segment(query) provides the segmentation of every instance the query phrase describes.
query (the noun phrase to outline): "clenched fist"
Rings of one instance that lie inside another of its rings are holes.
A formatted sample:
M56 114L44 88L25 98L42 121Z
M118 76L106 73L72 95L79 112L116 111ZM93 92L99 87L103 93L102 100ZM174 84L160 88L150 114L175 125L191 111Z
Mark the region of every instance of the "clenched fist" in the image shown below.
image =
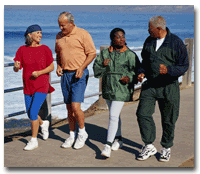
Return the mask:
M39 75L40 77L40 72L39 71L35 71L32 73L32 77L37 78Z
M16 61L14 64L14 71L17 72L19 71L20 65L20 61Z
M129 80L130 80L128 76L124 77L123 76L120 80L123 82L128 84Z
M159 67L160 74L167 74L167 68L164 64L160 64L160 69Z
M112 59L105 59L103 63L104 66L106 66L110 63L108 62Z
M139 82L142 82L144 78L145 75L142 73L140 74L139 74L137 78Z

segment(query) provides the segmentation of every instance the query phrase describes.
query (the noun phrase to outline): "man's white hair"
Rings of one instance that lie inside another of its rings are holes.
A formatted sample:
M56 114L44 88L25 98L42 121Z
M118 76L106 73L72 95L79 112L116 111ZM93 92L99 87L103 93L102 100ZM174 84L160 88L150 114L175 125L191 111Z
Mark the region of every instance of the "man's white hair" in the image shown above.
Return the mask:
M149 24L150 22L153 26L157 28L158 27L160 27L164 30L166 30L166 22L164 18L165 17L159 16L155 16L151 18L150 17Z
M74 24L74 17L71 13L67 12L63 12L59 14L58 21L62 15L66 16L70 24L71 20Z

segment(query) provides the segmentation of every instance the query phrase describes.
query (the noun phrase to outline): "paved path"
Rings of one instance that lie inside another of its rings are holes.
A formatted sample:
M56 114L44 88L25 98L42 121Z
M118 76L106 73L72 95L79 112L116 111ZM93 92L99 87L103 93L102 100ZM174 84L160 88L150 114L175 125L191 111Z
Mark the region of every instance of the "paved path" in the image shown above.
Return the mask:
M122 134L124 138L124 145L122 149L112 152L111 157L105 160L100 154L106 140L106 136L108 124L108 111L104 111L97 115L86 118L86 129L89 135L89 139L86 141L86 145L80 150L76 150L72 148L66 149L59 148L61 145L69 135L66 133L69 129L68 124L51 130L50 137L47 141L43 141L40 135L38 136L39 146L38 148L32 151L22 151L25 144L30 140L30 136L4 144L4 166L7 167L177 167L185 161L194 156L194 86L187 89L181 90L181 96L180 115L176 125L174 145L172 149L172 155L170 161L166 163L158 161L159 154L161 146L160 143L162 131L161 126L161 121L158 106L155 108L154 118L157 130L157 138L154 144L159 152L154 156L145 161L138 161L135 159L139 152L143 144L140 135L135 113L138 103L125 105L121 114L122 124Z

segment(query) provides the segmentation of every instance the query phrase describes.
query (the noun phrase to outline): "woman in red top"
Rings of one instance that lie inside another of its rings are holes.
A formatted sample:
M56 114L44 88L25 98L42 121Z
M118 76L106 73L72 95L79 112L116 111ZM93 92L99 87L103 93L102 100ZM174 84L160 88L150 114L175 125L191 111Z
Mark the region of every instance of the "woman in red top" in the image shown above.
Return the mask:
M29 117L31 121L32 137L31 139L25 147L24 150L32 150L38 147L37 135L38 133L39 125L41 126L41 130L43 134L43 139L45 140L48 138L49 134L48 130L49 126L49 121L43 121L38 113L48 93L54 92L54 88L50 86L49 79L49 73L54 70L53 58L51 50L47 46L40 44L42 36L42 31L40 25L32 25L27 28L25 35L25 41L26 45L20 47L18 50L14 59L15 62L14 67L14 71L17 72L23 68L23 83L25 100L26 110Z

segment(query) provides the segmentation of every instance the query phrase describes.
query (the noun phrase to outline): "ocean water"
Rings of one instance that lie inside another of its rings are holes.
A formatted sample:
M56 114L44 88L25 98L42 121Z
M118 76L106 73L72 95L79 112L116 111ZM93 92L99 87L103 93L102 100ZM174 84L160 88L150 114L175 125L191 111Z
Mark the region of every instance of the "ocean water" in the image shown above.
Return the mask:
M83 28L89 32L93 39L98 54L101 45L110 45L110 40L109 35L111 30L116 27L123 28L126 33L125 37L126 37L127 46L132 49L142 48L145 39L149 36L148 31L148 22L149 18L155 15L161 15L165 18L169 29L183 40L186 38L194 38L194 13L147 13L123 12L119 13L109 12L104 13L96 12L89 12L71 11L75 18L75 23L78 27ZM43 37L41 43L47 45L52 50L54 59L56 57L54 48L56 35L60 30L57 21L58 16L62 11L55 10L55 11L28 10L24 9L25 10L10 9L4 8L4 63L9 63L13 62L13 59L18 48L22 45L24 45L24 32L29 25L35 24L39 24L42 28ZM25 109L23 91L13 92L4 94L4 115L20 111ZM4 89L8 89L22 86L22 72L15 73L12 67L4 67ZM93 77L91 77L88 82L85 95L93 94L99 91L99 81ZM67 116L65 105L52 107L52 116L59 118L66 118ZM52 95L52 103L58 102L63 100L60 84L53 84L52 86L57 90ZM86 99L82 105L82 109L85 110L98 99L98 96ZM56 74L56 70L51 73L51 79L52 81L60 79ZM92 66L93 62L88 67L90 74L93 74ZM26 114L21 115L15 118L27 118ZM140 51L135 52L141 60ZM54 62L55 68L56 69L56 62Z

